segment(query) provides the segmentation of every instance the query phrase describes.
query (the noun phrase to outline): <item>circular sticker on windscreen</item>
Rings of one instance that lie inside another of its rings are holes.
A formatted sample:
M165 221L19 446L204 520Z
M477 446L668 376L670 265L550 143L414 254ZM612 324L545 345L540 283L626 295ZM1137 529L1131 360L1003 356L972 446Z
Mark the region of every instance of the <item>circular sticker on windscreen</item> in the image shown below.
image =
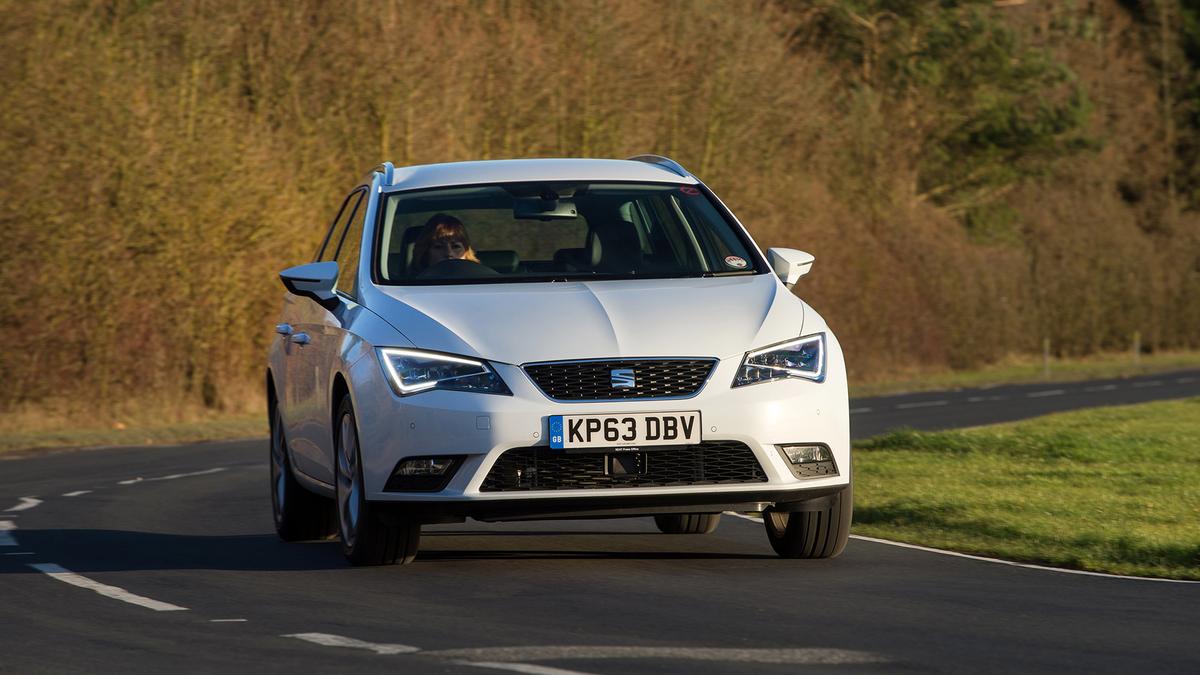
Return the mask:
M725 266L736 269L742 269L748 267L748 262L744 259L740 257L731 255L724 258Z
M696 188L689 186L683 186L679 188L680 192L687 195L694 196L699 195L700 191Z

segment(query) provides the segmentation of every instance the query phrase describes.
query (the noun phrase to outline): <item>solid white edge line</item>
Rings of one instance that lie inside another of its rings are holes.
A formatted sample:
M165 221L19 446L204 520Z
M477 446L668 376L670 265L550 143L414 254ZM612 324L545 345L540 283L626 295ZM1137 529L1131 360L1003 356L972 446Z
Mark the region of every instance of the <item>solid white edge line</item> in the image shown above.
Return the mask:
M1200 584L1200 581L1173 579L1113 574L1061 568L1011 561L910 544L860 535L849 535L852 539L916 550L937 554L1036 570L1078 575L1117 579L1186 584ZM724 513L755 522L761 523L763 519L733 512Z
M79 490L62 494L61 496L66 497L75 497L90 493L93 491L91 490Z
M210 619L210 622L217 623L234 623L247 622L247 619L243 618L234 618L230 619Z
M18 528L12 520L0 520L0 546L17 546L19 545L12 532Z
M369 650L381 655L388 655L412 653L422 651L417 647L400 644L389 644L373 643L337 635L322 633L298 633L281 635L281 637L293 638L323 646L353 648Z
M156 611L187 611L187 608L138 595L119 587L101 583L70 571L56 564L50 563L29 564L29 566L59 581L82 588L94 591L100 595Z
M456 661L455 664L523 673L530 675L591 675L582 671L569 670L533 664L497 662L486 662Z
M4 511L9 512L17 512L31 509L43 503L42 500L35 497L21 497L18 505L9 508Z

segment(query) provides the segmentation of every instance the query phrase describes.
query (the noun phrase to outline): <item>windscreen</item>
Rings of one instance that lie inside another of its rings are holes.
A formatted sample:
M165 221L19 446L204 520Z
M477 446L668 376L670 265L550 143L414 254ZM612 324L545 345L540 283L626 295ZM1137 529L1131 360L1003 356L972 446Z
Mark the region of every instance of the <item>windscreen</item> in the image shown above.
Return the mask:
M395 193L387 197L377 249L377 278L386 284L499 283L509 282L722 276L758 273L749 245L701 190L690 185L611 183L508 183Z

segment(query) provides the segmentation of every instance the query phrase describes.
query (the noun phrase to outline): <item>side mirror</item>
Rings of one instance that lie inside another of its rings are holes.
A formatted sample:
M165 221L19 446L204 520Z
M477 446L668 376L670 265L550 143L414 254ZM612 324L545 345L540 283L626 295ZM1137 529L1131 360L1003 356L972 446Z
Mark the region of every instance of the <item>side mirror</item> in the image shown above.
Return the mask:
M773 270L787 288L791 289L797 281L811 270L815 257L807 252L788 248L772 248L767 251L767 258Z
M334 290L339 271L337 261L326 261L301 265L284 270L280 274L280 278L283 284L290 293L298 296L310 298L331 311L338 306L340 302Z

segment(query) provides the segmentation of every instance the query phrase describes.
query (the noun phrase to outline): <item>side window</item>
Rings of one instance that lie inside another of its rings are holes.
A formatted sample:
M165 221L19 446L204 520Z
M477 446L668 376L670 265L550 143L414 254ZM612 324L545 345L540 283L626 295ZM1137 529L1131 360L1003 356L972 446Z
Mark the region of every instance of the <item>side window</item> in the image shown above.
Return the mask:
M336 290L351 297L357 297L357 278L364 224L364 209L360 208L366 193L365 189L357 191L357 198L354 202L350 212L348 223L341 233L341 238L335 258L338 264L339 272Z
M331 261L335 259L338 248L345 230L345 225L348 220L353 217L353 213L357 208L364 191L360 188L349 194L343 202L326 235L318 251L315 261L320 262Z

